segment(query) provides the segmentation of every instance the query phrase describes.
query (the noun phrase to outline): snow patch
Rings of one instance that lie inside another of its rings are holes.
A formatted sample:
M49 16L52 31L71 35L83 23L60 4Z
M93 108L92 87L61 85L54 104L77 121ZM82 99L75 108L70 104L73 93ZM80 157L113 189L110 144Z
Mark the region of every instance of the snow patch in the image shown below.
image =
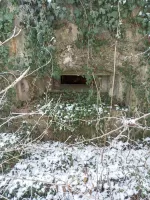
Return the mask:
M136 148L127 143L113 141L109 147L86 146L82 145L76 146L67 146L67 144L49 141L51 142L35 144L31 144L26 147L26 152L29 156L27 158L19 160L19 162L13 167L9 173L3 174L0 175L0 194L11 200L17 199L22 199L26 200L33 199L39 200L43 199L47 200L52 199L57 200L61 199L68 200L83 200L92 199L90 200L101 199L110 200L110 198L117 200L131 199L133 195L137 194L140 190L145 197L150 198L150 178L149 174L150 164L149 146L140 145ZM4 134L2 135L7 137L3 140L7 142L6 138L9 138ZM146 139L145 141L150 139Z

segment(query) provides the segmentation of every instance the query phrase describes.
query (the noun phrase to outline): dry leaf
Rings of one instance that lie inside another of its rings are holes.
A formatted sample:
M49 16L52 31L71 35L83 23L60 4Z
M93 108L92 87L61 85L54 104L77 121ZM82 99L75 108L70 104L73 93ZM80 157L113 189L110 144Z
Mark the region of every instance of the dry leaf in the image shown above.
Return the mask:
M83 182L86 184L88 181L88 177L84 177Z
M65 194L66 192L66 187L64 186L62 186L62 189Z
M92 194L92 190L90 188L88 191L90 195Z
M72 193L71 186L69 185L67 185L68 190L71 194Z

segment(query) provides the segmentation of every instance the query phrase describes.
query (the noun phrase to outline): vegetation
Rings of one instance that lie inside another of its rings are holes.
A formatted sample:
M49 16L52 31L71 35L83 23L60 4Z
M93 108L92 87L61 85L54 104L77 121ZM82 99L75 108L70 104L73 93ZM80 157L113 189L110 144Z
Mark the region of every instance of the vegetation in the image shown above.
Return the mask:
M144 199L149 198L149 142L149 138L142 139L149 135L150 127L150 55L150 24L149 1L144 0L30 0L0 0L0 7L0 199L27 199L35 198L39 200L43 198L71 200L76 196L77 199L88 199L92 194L94 199L98 196L107 199ZM78 28L77 40L72 42L71 47L80 50L79 53L86 51L85 59L81 65L85 72L84 76L89 87L88 91L80 92L65 90L52 92L48 90L43 84L59 81L62 70L59 61L60 52L65 51L66 45L60 47L56 40L56 33L66 29L68 23L75 24ZM98 86L93 90L92 86L93 76L95 81L97 77L93 75L92 67L99 61L98 69L102 70L109 68L106 62L110 62L112 69L112 90L116 85L115 79L118 75L122 77L126 88L124 99L120 102L107 94L102 94ZM25 85L25 80L32 77L30 84L35 87L31 93L41 90L41 94L25 99L23 103L16 100L18 82L25 92L31 85ZM127 33L130 29L141 34L140 41L135 41L133 34L127 42ZM23 53L19 55L16 40L20 36ZM134 100L126 103L127 93ZM65 142L63 143L48 141L53 139ZM109 40L104 34L109 33ZM23 33L25 44L21 39ZM67 178L63 181L63 174ZM121 64L117 63L118 59Z
M148 9L148 1L144 0L135 1L105 0L88 1L76 0L62 1L60 0L56 1L38 0L34 1L30 0L22 1L13 0L8 3L4 1L0 2L2 8L0 12L1 17L0 34L0 41L4 41L11 37L15 16L19 16L19 27L17 28L23 29L26 34L25 53L23 57L17 54L13 48L13 38L11 41L12 49L10 49L10 45L1 45L0 52L0 71L3 76L1 81L3 82L3 88L9 84L6 82L7 74L12 70L19 71L26 70L29 66L30 68L29 74L33 72L39 77L40 76L44 77L45 74L53 77L59 79L61 72L57 58L57 54L59 50L54 43L55 41L55 30L58 30L65 25L66 22L71 22L77 25L79 33L78 34L78 39L76 42L77 47L90 49L90 51L99 51L99 48L105 46L109 46L109 41L105 41L105 37L102 39L97 36L101 34L102 38L105 31L109 31L113 40L123 44L126 38L125 31L130 25L135 26L145 39L142 42L144 43L143 50L139 68L134 66L132 59L129 59L121 64L125 67L119 69L127 84L131 85L132 88L135 89L136 95L139 100L139 107L142 107L142 111L146 112L149 111L149 101L150 97L149 84L149 67L147 71L147 76L143 83L139 82L139 71L142 66L149 64L149 49L147 49L149 44L148 37L150 30L150 23ZM8 92L7 98L8 102L5 108L5 114L9 113L9 109L14 103L15 90L12 87ZM106 99L98 95L94 97L92 90L88 95L88 99L87 104L97 103L97 99L99 98L99 104L104 99L105 104L110 103L110 99ZM85 64L84 69L88 72L85 74L88 84L93 79L88 60L93 58L87 58L87 64ZM85 102L86 96L78 94L79 103ZM72 93L65 93L66 98L70 99ZM124 51L120 45L120 51ZM76 100L76 95L73 94Z
M52 77L59 78L61 71L58 64L56 56L58 50L53 43L55 39L54 30L58 29L68 21L75 23L78 27L79 32L77 46L81 48L89 48L96 50L102 45L105 40L99 40L98 35L105 34L105 31L109 30L113 38L121 42L125 39L124 33L129 23L136 27L138 26L140 33L147 38L150 31L150 25L148 9L148 1L144 0L133 1L107 0L98 0L90 2L85 0L85 1L78 0L62 1L61 0L55 1L38 0L34 1L30 0L22 1L13 0L9 2L13 7L10 13L10 5L9 8L4 0L0 2L2 8L0 13L1 17L0 36L0 41L4 41L12 35L14 17L18 14L20 21L20 28L24 30L26 34L26 45L25 43L26 53L23 58L17 55L13 54L10 56L10 51L7 45L0 47L1 72L6 71L6 67L11 70L23 70L30 66L30 71L36 70L38 76L43 76L48 73ZM127 64L132 67L129 69L125 69L125 73L122 74L128 79L132 80L132 87L139 87L136 83L136 73L134 73L134 67L131 62ZM146 48L142 51L146 51L145 56L149 63L149 52ZM145 38L145 43L149 44L148 40ZM131 70L134 74L130 77ZM88 72L90 66L86 66ZM145 90L145 88L141 88L141 90ZM148 76L147 81L150 80Z

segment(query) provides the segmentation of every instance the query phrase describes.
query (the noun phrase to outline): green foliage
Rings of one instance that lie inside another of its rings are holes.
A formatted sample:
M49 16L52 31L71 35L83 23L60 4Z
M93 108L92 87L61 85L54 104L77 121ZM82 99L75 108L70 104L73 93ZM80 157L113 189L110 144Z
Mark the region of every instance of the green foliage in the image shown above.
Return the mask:
M123 75L126 77L126 82L131 85L133 86L131 87L135 87L137 83L136 82L136 78L138 74L138 69L134 69L136 68L128 62L124 62L123 65L124 67L120 69L120 71L122 74Z
M7 38L12 34L13 26L14 12L18 11L19 7L19 14L24 9L24 14L21 20L20 24L26 32L26 47L27 53L25 56L27 62L22 64L18 57L18 64L16 64L22 68L31 67L31 71L41 67L40 74L47 73L51 73L51 72L55 74L53 64L55 60L54 30L57 26L60 20L69 20L74 22L78 26L79 32L79 40L81 46L88 45L96 47L97 46L102 45L97 38L97 34L101 34L106 30L110 31L112 35L116 36L116 30L118 26L121 26L121 20L125 18L125 19L129 20L131 17L131 12L137 7L141 6L142 15L137 16L135 20L136 22L140 23L143 28L145 33L148 33L150 25L149 19L150 15L147 14L148 10L148 2L144 0L133 1L105 0L94 0L90 2L87 0L83 1L79 0L72 0L66 1L58 0L54 0L50 3L46 0L30 0L22 1L12 0L11 3L15 6L13 12L10 12L6 4L0 12L0 40L3 41ZM8 57L8 54L4 53L4 50L1 50L2 54L4 58ZM73 9L73 15L69 13L71 12L71 5ZM42 69L41 65L42 66L46 64L47 63L49 64ZM13 67L11 61L9 64L12 69Z
M3 2L4 1L0 2L0 9L1 7L0 12L0 41L3 42L11 36L13 28L14 12L15 11L11 11L10 13L10 9L6 7L8 6ZM4 66L7 66L8 62L9 54L9 50L8 46L0 46L0 72L2 72L4 68Z
M11 69L25 69L29 66L31 67L31 71L37 70L37 74L42 76L48 74L52 76L56 79L59 79L61 72L56 59L56 51L54 30L63 25L66 21L70 21L74 23L78 26L79 33L78 38L79 42L76 44L81 48L88 47L92 47L94 50L99 51L99 47L108 43L108 41L104 39L102 40L97 37L109 30L112 36L119 38L123 37L123 29L124 25L123 20L135 24L139 24L139 31L144 34L149 34L150 30L150 16L148 13L149 9L147 0L133 0L129 1L121 0L95 0L91 1L87 0L52 0L50 4L47 0L28 0L24 1L12 0L10 2L14 6L12 11L10 12L6 2L2 1L0 3L1 8L0 15L0 40L3 41L10 37L13 31L13 26L14 14L18 13L20 20L20 25L26 34L26 55L23 56L25 60L23 63L22 58L9 58L9 50L7 46L0 47L0 71L4 71L4 65ZM134 87L137 72L133 71L133 67L130 65L124 69L123 73L128 76L128 80ZM91 71L87 66L86 73L87 84L90 84L92 80ZM133 19L132 15L132 11L140 6L140 14ZM119 30L118 35L116 35L117 31L117 27ZM23 11L23 15L19 15L22 11Z
M140 6L142 11L146 13L148 8L146 0L141 1L137 1L101 0L95 0L91 2L87 0L83 1L77 0L61 1L63 0L54 0L50 3L45 0L26 0L24 4L18 4L20 10L24 9L24 15L21 20L21 24L24 28L26 30L27 36L26 48L28 52L27 55L27 63L23 66L25 69L28 64L32 69L36 69L51 60L52 58L55 59L55 47L52 39L54 35L53 31L56 27L59 20L68 20L72 21L77 24L79 31L79 35L80 45L84 46L86 44L94 46L98 44L97 35L102 33L106 30L110 30L111 34L115 36L116 34L116 30L121 21L120 20L127 17L130 18L132 10L137 6ZM144 31L148 31L149 21L148 22L149 15L143 16L138 16L136 20L140 22L144 28ZM52 62L50 62L48 66L41 71L41 73L53 72L55 74ZM70 6L74 7L73 8L73 17L70 13L71 12ZM20 1L12 1L15 5ZM120 12L120 18L118 17ZM10 18L10 16L7 17Z
M3 41L9 37L10 37L10 35L12 34L13 22L12 24L14 17L14 13L12 12L10 12L9 8L8 8L5 6L0 5L2 6L2 7L0 11L0 31L1 29L0 34L0 41Z
M132 19L131 14L133 10L137 7L141 7L142 16L138 16L138 17L141 21L140 23L144 29L144 31L148 31L149 24L148 19L149 16L146 14L148 9L148 2L144 0L142 2L141 0L137 1L131 1L109 0L95 0L91 2L87 1L89 0L84 1L76 0L72 0L70 1L64 1L64 6L67 2L68 3L72 5L74 9L74 16L72 20L76 23L79 29L80 33L79 38L81 38L82 45L89 43L92 45L95 40L97 36L97 34L101 34L102 33L106 30L110 31L112 35L116 36L116 29L120 26L122 25L120 20L124 19L128 21ZM121 35L117 35L117 37L121 37ZM145 27L147 27L147 30L145 30ZM62 1L58 1L56 2L60 2Z
M16 151L12 151L11 153L4 152L0 158L0 162L3 163L1 168L0 169L0 174L2 173L6 173L10 171L14 165L18 162L18 160L20 157L20 152Z

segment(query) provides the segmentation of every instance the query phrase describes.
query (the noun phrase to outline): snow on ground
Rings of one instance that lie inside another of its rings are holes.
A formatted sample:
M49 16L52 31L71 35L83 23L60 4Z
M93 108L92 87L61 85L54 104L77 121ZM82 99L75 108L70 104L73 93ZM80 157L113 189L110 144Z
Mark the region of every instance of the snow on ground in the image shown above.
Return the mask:
M86 105L77 103L60 103L56 104L56 103L52 98L46 105L45 103L42 107L39 103L37 106L35 106L38 110L39 113L43 115L47 115L50 117L55 118L58 123L59 121L58 126L59 130L64 130L69 128L69 130L73 131L77 128L77 124L75 122L81 121L86 119L88 126L89 125L93 125L98 116L105 116L109 115L110 109L111 107L103 103L99 105L93 104ZM115 104L113 109L117 111L121 111L124 113L125 113L129 110L126 108L120 108L117 104L116 106ZM91 119L89 120L87 120L87 119Z
M142 197L139 199L150 199L150 156L149 151L150 149L148 145L144 145L144 143L132 146L128 143L118 142L112 142L110 146L104 147L100 147L89 145L86 146L82 144L77 146L69 146L63 143L49 141L49 142L34 144L27 144L23 152L28 155L24 158L20 159L8 173L0 173L0 199L3 199L2 196L10 200L32 200L88 200L86 199L95 200L112 200L110 199L119 200L130 199L132 195L136 195L139 191ZM8 134L1 134L0 139L0 156L4 150L5 151L9 150L9 146L4 144L8 142L8 137L14 146L15 136ZM145 142L149 144L150 140L148 137ZM18 139L16 136L16 142L18 145Z
M5 150L6 149L7 151L8 147L10 148L15 146L13 145L16 145L18 140L19 140L19 138L16 134L8 133L0 133L0 150Z

